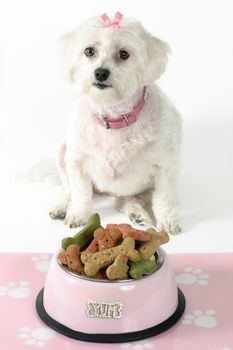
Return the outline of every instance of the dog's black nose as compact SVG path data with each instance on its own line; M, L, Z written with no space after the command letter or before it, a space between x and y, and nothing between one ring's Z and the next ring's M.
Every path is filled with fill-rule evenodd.
M97 81L102 82L106 80L107 80L108 76L109 78L110 72L108 69L99 68L95 70L95 77Z

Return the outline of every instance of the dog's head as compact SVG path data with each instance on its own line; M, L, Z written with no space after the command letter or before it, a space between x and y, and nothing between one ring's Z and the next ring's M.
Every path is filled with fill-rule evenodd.
M159 78L164 71L166 66L169 47L166 43L157 38L150 35L142 26L139 21L131 18L123 18L120 22L120 27L112 25L107 26L100 16L92 18L71 32L65 35L61 39L61 59L63 74L68 81L78 84L82 94L88 95L94 102L106 104L116 103L124 98L130 97L140 88L153 82Z

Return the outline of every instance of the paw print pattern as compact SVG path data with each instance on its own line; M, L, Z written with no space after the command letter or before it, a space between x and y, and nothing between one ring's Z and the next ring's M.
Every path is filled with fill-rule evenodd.
M42 255L38 255L32 256L32 259L35 263L35 267L37 271L43 272L47 272L49 267L50 262L50 258L49 255L45 254L40 254Z
M18 281L20 282L10 281L7 286L0 286L0 296L6 296L6 295L11 297L21 299L29 297L31 292L30 288L28 288L29 282L30 281Z
M204 312L200 310L196 310L192 313L194 314L186 314L182 322L185 325L195 324L197 326L204 328L215 328L217 325L217 320L214 316L216 312L214 310L210 309L205 312Z
M204 271L200 268L198 268L194 269L190 267L188 267L184 269L184 272L177 276L176 279L177 283L181 285L189 285L197 283L203 286L208 284L209 275L201 272L203 272Z
M46 345L47 342L55 336L55 331L54 331L51 329L46 327L38 328L34 329L34 330L29 327L22 327L19 332L18 337L23 340L26 345L33 345L38 347L42 347Z
M141 340L143 341L138 341L131 343L124 343L120 345L120 348L125 349L139 350L150 349L154 349L154 345L148 340Z

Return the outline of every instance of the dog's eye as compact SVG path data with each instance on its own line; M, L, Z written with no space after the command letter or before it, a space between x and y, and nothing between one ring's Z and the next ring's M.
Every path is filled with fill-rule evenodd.
M129 54L126 50L120 50L119 53L119 58L123 60L124 60L128 59L130 55Z
M84 52L87 57L90 57L94 55L95 51L93 47L89 47L85 49Z

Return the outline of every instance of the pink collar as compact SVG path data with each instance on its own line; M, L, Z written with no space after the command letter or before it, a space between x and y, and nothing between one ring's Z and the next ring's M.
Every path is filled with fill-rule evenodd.
M111 120L108 116L104 116L96 114L95 113L95 118L98 124L107 129L118 129L123 128L137 121L137 118L145 103L145 101L146 85L143 89L143 93L141 99L131 112L124 114L117 118L112 118Z

